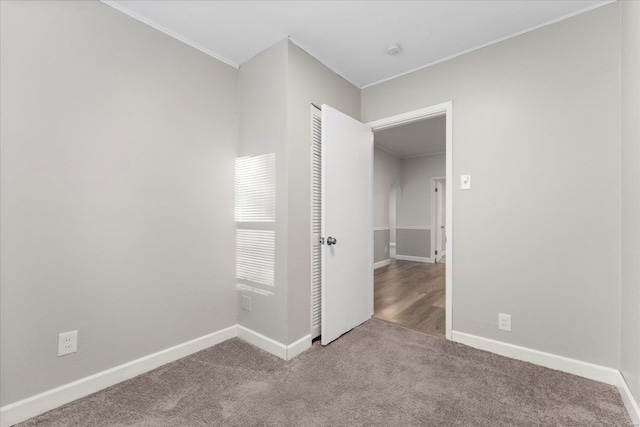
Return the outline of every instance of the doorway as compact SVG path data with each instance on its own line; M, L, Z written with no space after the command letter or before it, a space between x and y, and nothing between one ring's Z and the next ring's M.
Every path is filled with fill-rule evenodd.
M452 104L451 102L368 123L374 131L375 150L374 159L374 267L374 316L392 322L439 337L451 339L452 307L452 198L447 189L447 182L452 182ZM387 136L394 140L400 140L422 130L431 128L430 135L436 126L441 136L441 146L426 147L428 152L420 152L418 146L397 148L383 141ZM394 156L402 166L400 173L393 169ZM380 215L380 209L386 203L388 215ZM379 259L382 254L388 254L388 260ZM386 185L387 194L379 190ZM383 173L375 175L376 168Z
M433 118L444 118L446 147L445 160L445 175L447 182L451 182L452 164L452 103L448 102L434 106L363 124L326 105L319 107L312 106L312 153L311 160L313 173L312 192L312 309L312 339L320 334L324 345L374 315L374 283L372 271L374 266L373 209L375 199L372 189L375 180L372 173L374 131L390 129ZM449 237L446 241L447 263L439 267L445 269L445 338L451 339L452 302L451 291L453 287L452 274L452 196L446 199L446 216L445 233ZM361 228L362 224L368 224L364 235L357 239L349 239L349 230L333 233L341 226ZM329 196L352 193L346 201L363 200L350 208L346 202L330 203ZM358 163L358 172L345 175L324 173L332 166L334 171L337 162L342 164L337 170L354 172L353 163L344 163L345 159ZM364 280L352 280L344 274L328 276L336 271L363 274L370 279ZM355 312L352 307L369 307L367 314L358 310L358 320L353 322L345 322L346 317ZM429 238L421 238L419 243L428 246L423 258L430 258ZM356 263L348 261L357 253L366 254L365 259ZM337 222L335 226L327 227L327 214L331 214ZM401 234L407 235L406 227L396 227L396 238ZM340 268L328 265L328 259L342 262ZM345 151L345 147L355 148L360 146L358 153ZM330 337L326 332L335 326L336 331ZM331 185L326 182L330 178L340 178ZM346 188L357 183L359 190ZM320 238L316 225L321 221ZM402 194L402 188L396 188L396 194ZM404 256L401 261L415 261ZM388 226L384 230L388 236L390 230ZM388 212L388 203L382 210ZM330 299L330 292L337 298ZM408 235L419 234L408 231Z

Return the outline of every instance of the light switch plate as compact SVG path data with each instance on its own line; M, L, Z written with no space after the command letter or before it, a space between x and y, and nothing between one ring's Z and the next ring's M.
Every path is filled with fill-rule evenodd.
M471 189L471 175L466 174L460 176L460 189L463 190L467 190Z

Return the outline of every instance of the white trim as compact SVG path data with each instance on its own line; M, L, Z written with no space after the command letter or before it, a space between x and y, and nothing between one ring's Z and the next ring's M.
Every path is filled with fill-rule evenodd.
M640 407L624 378L621 372L618 371L617 381L616 386L621 396L624 405L632 421L634 426L640 425Z
M580 10L546 22L495 40L486 43L460 52L435 61L389 77L370 83L361 86L360 89L365 89L372 86L392 80L435 65L442 63L460 56L510 39L561 21L609 4L614 2L617 0L607 0Z
M374 147L389 154L402 160L407 159L411 159L430 156L441 155L446 153L446 151L442 151L431 153L421 154L408 156L404 156L393 152L386 148L380 145L375 145L375 143L374 142Z
M375 232L376 231L390 231L390 227L374 227L373 231Z
M396 259L399 260L418 262L427 263L434 263L434 259L430 257L423 257L404 255L396 254Z
M295 342L291 344L287 345L281 343L257 332L238 324L238 329L237 336L251 344L280 358L284 360L289 360L311 347L312 341L311 334L306 335Z
M482 45L465 50L427 64L412 69L407 71L366 84L358 84L343 75L332 69L323 59L313 55L316 60L345 80L354 86L360 89L365 89L426 68L442 63L460 56L501 42L558 22L609 4L617 0L608 0L563 16L498 39L488 42ZM99 0L103 3L123 13L196 49L226 64L238 69L240 65L181 35L159 24L132 11L121 4L111 0ZM300 41L289 36L288 39L298 47L307 53L311 52Z
M375 271L375 269L383 267L390 264L391 263L391 259L385 259L387 260L380 261L373 264L373 268Z
M445 202L446 208L446 215L445 234L447 238L444 251L449 255L445 265L445 329L445 335L447 339L451 339L453 318L453 242L454 238L453 227L453 206L454 192L452 187L453 179L453 103L449 102L445 104L446 114L446 165L445 169L446 181L450 185Z
M398 226L397 225L396 230L431 230L431 227L429 226Z
M287 346L266 336L238 324L238 337L257 347L274 355L282 359L286 360L287 356Z
M384 152L400 159L403 159L404 157L396 153L394 153L386 148L375 144L375 133L374 136L374 147L375 149L379 149ZM375 153L374 151L374 155L375 157Z
M615 386L618 390L624 405L634 425L640 425L640 407L619 370L532 349L457 331L452 331L452 341L507 357L528 362L545 367L568 373Z
M234 62L187 38L149 19L144 17L122 5L123 4L110 0L101 0L101 2L135 19L165 34L214 58L234 68L239 69L239 64Z
M461 332L452 331L452 340L475 348L487 351L507 357L527 362L568 373L601 382L612 385L617 385L619 371L615 369L541 351Z
M444 114L446 118L446 182L453 183L453 101L448 101L443 103L373 121L368 123L374 131L398 126L432 117L440 116ZM453 229L453 201L455 192L451 189L448 193L446 200L446 227L445 231L447 236L446 251L448 257L445 268L445 337L452 340L453 298L452 300L453 288L453 242L454 238ZM395 259L401 259L397 254ZM371 285L373 292L373 282Z
M221 330L169 348L143 357L64 385L8 405L0 408L0 426L4 427L13 425L113 385L147 372L158 367L225 341L237 336L237 324Z
M384 129L388 129L430 118L441 116L447 113L447 108L451 106L451 101L427 107L416 110L373 121L366 123L371 127L374 132Z
M308 349L312 347L312 339L310 333L291 344L287 345L287 356L286 360L290 360Z
M396 242L389 242L389 246L393 248L396 247Z
M402 159L411 159L423 157L433 156L446 154L446 151L438 151L440 152L429 153L416 155L408 156L403 156Z

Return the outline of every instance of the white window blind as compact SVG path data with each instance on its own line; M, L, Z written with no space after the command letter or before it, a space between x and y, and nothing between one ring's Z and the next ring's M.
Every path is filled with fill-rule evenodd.
M276 200L275 183L275 153L244 157L236 159L235 182L235 218L237 222L275 222L275 204Z
M237 223L236 234L236 276L238 289L268 295L273 293L260 288L273 288L275 284L275 217L276 195L275 185L276 181L276 157L274 153L244 157L236 159L235 176L235 218Z
M236 229L236 278L239 280L244 280L263 285L274 286L275 266L275 232L271 230Z

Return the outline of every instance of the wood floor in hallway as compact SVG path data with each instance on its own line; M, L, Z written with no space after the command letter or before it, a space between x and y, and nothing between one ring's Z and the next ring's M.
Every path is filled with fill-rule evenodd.
M387 266L376 269L374 276L374 317L402 325L408 328L442 338L445 336L445 265L395 260Z

